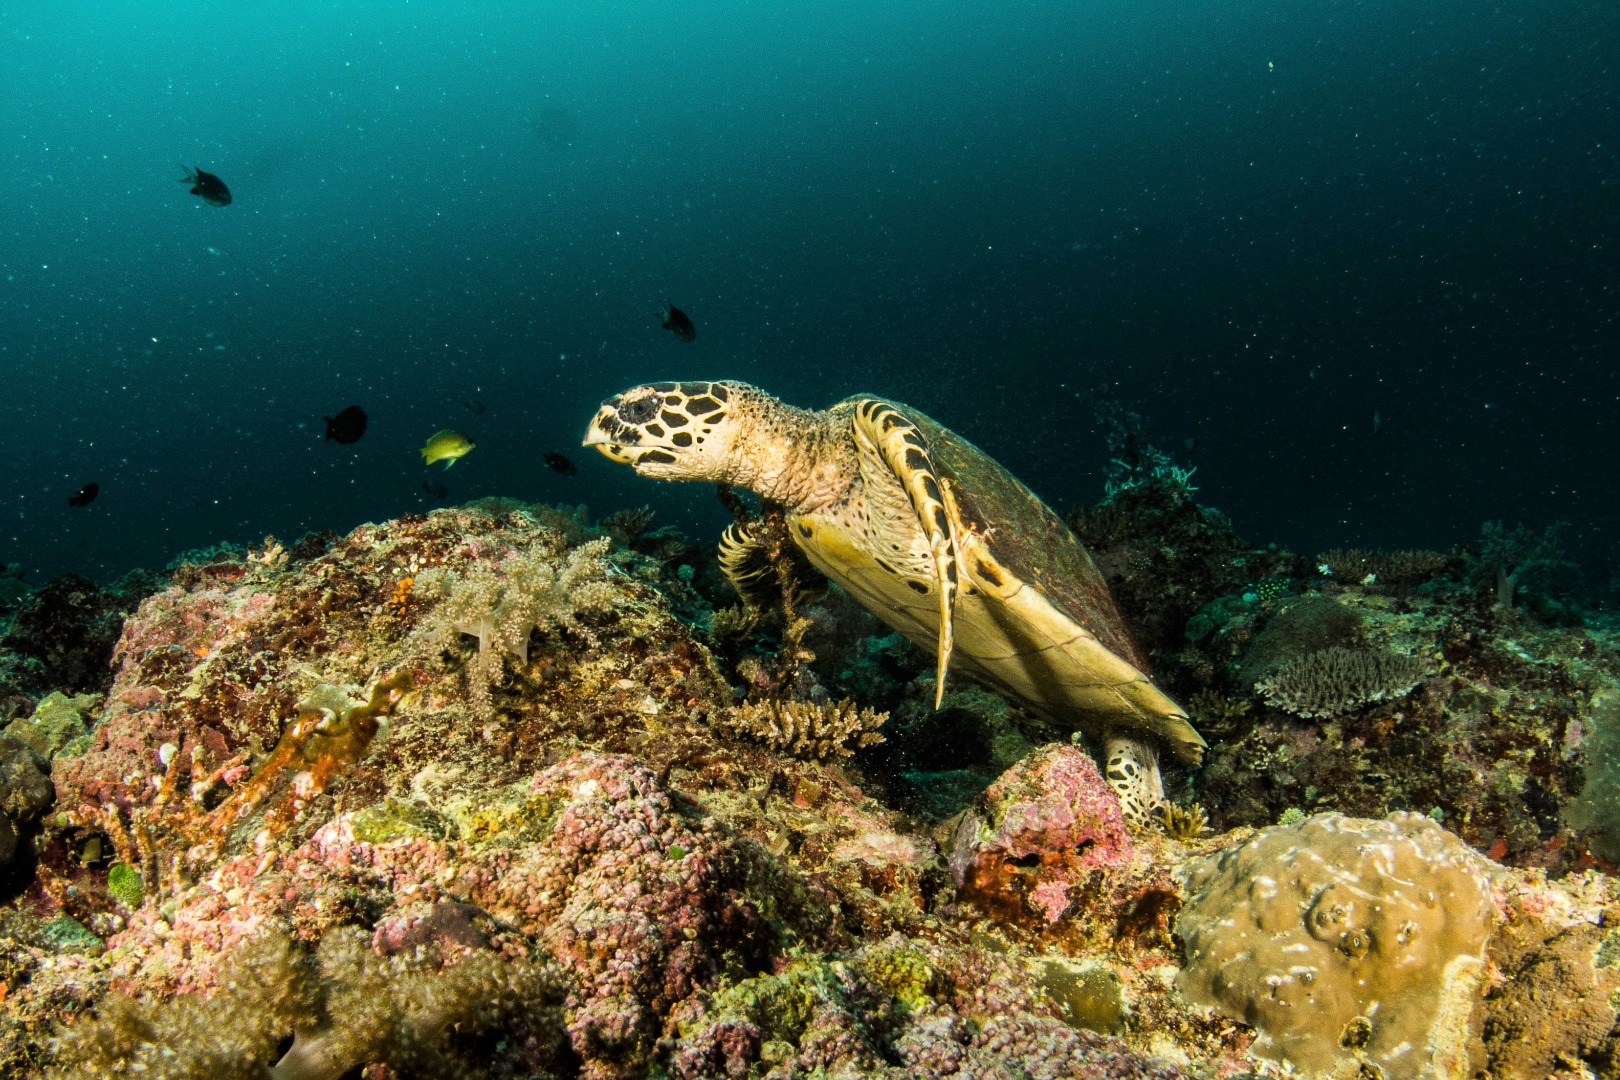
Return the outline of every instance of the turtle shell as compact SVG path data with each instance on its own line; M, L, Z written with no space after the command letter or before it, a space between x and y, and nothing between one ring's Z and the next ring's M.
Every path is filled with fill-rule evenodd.
M1151 682L1144 658L1094 562L1070 529L1031 491L978 447L913 409L897 406L926 436L956 534L959 590L953 616L952 669L978 677L1065 733L1078 729L1099 740L1109 734L1145 736L1187 761L1198 762L1205 744L1180 708ZM929 651L936 646L939 615L931 581L879 554L893 537L855 535L844 521L812 514L796 519L793 533L810 560L881 618ZM910 528L910 504L898 505L868 484L870 528L885 533L883 515L899 515Z

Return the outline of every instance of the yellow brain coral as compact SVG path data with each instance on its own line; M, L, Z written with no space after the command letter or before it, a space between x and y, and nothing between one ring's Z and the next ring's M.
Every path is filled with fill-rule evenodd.
M1325 813L1292 825L1263 829L1241 844L1188 864L1184 883L1188 899L1174 926L1187 948L1187 963L1177 981L1185 997L1259 1029L1253 1053L1316 1074L1358 1061L1391 1080L1468 1077L1473 1044L1468 1023L1496 910L1490 886L1490 863L1421 814L1397 813L1380 822Z

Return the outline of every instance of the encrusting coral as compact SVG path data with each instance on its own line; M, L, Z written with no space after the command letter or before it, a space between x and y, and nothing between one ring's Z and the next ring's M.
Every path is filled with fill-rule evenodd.
M794 701L747 702L739 706L722 722L726 727L747 735L769 747L797 757L822 759L850 756L857 749L883 743L879 730L889 715L844 699L835 702L817 703Z
M1469 1017L1482 976L1485 946L1497 917L1488 862L1430 819L1399 812L1382 822L1319 814L1296 825L1265 828L1246 841L1186 867L1187 902L1175 923L1187 947L1187 963L1177 981L1189 998L1258 1028L1256 1054L1311 1072L1327 1072L1343 1057L1364 1059L1389 1080L1469 1076Z
M1331 648L1310 653L1287 664L1256 685L1269 704L1304 718L1325 718L1341 715L1373 702L1402 696L1410 692L1424 677L1429 667L1422 659L1386 651Z

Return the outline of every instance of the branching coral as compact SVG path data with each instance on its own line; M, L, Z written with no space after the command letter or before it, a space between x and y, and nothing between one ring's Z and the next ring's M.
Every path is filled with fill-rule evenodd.
M710 645L716 652L726 655L733 655L741 651L742 644L758 631L761 615L761 611L741 604L715 610L711 618L708 633Z
M549 530L525 548L496 563L476 563L460 574L440 569L424 570L416 576L416 591L420 596L437 600L437 606L425 616L413 634L413 644L423 651L446 649L462 634L479 638L479 651L467 667L468 696L480 714L492 714L491 688L503 675L507 657L526 665L531 631L579 626L577 616L581 613L609 611L620 593L608 579L609 569L603 558L611 542L604 537L568 550L563 535Z
M885 740L878 730L888 718L888 713L860 707L847 698L836 702L817 704L795 701L775 701L741 704L722 724L747 735L774 749L802 758L848 757L857 749L881 743Z
M470 1076L476 1071L446 1045L452 1031L471 1033L514 1022L559 1041L564 979L554 965L503 959L491 951L478 951L445 968L414 954L379 955L365 931L351 928L330 932L311 955L280 931L266 930L243 942L228 960L212 996L178 996L164 1000L109 996L93 1016L68 1027L58 1042L55 1077L150 1075L176 1080L265 1077L275 1080L336 1080L360 1066L378 1062L411 1069L411 1075ZM292 1035L291 1048L276 1062L276 1048Z
M1405 695L1423 679L1428 666L1422 659L1391 652L1331 648L1310 653L1284 666L1268 679L1256 684L1269 704L1302 717L1333 717L1354 711L1369 703Z
M383 722L411 686L411 672L402 670L374 683L357 697L351 695L360 688L321 683L298 704L295 718L288 723L276 748L247 783L240 787L208 817L209 831L220 841L232 826L285 786L289 788L267 816L267 825L292 819L310 799L321 793L344 768L364 755ZM171 785L176 782L172 773L165 778Z

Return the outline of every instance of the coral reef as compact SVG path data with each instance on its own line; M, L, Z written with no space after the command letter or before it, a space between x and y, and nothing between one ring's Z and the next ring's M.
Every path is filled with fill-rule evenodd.
M725 1076L857 1076L901 1080L908 1077L1079 1077L1168 1080L1180 1074L1173 1068L1056 1016L1044 989L1002 957L978 948L956 949L890 936L838 961L804 960L693 1001L678 1014L670 1074L683 1080Z
M530 848L503 867L498 878L473 894L493 910L537 929L537 938L579 982L568 1000L567 1028L574 1051L586 1060L585 1077L631 1076L645 1073L668 1010L725 971L749 973L760 969L770 937L757 911L744 897L740 861L713 826L682 814L652 773L629 760L586 753L569 758L536 777L529 790L529 802L545 808L552 842Z
M1254 686L1270 705L1304 718L1330 718L1350 712L1370 703L1405 696L1422 680L1429 667L1422 659L1390 652L1331 648L1308 653L1283 666Z
M1497 915L1487 862L1433 822L1417 815L1397 814L1385 822L1321 815L1292 826L1273 826L1210 859L1194 861L1186 869L1187 902L1174 926L1187 945L1187 964L1177 982L1190 999L1257 1028L1256 1054L1322 1074L1346 1056L1365 1061L1390 1080L1470 1075L1470 1014L1484 966L1484 949Z
M1079 746L1041 744L1040 726L985 688L955 679L935 711L932 661L835 589L813 599L796 567L766 562L767 584L792 599L792 618L716 614L735 600L704 546L633 513L592 522L587 510L493 499L331 534L188 554L117 618L110 673L52 696L39 680L0 699L9 739L54 786L55 804L23 828L12 899L0 907L0 1071L10 1075L147 1075L584 1076L1164 1077L1276 1071L1253 1027L1189 1000L1177 976L1242 946L1243 921L1195 928L1211 891L1177 884L1251 858L1249 826L1284 818L1305 849L1272 877L1297 883L1360 857L1308 813L1418 810L1512 867L1492 869L1496 928L1456 953L1484 960L1477 981L1457 980L1460 1049L1451 1057L1503 1076L1579 1070L1616 1078L1617 894L1610 874L1620 643L1599 626L1548 625L1536 573L1521 576L1515 609L1500 609L1457 554L1424 580L1321 575L1285 550L1248 548L1163 460L1142 453L1104 508L1078 514L1167 686L1214 736L1205 767L1168 773L1174 821L1127 837L1113 793ZM1421 657L1430 673L1415 689L1323 719L1286 712L1253 690L1310 652L1336 647ZM1388 1009L1347 1021L1332 1062L1377 1066ZM1422 819L1401 817L1382 847L1479 865ZM1327 927L1322 985L1350 965L1343 928ZM1421 910L1415 958L1455 931ZM38 650L0 655L3 671L42 672ZM1367 869L1361 887L1402 890Z
M15 609L0 624L0 696L25 695L36 698L50 692L98 692L106 688L109 662L124 619L144 597L158 587L161 580L156 574L136 571L105 589L75 574L64 574L18 600Z

